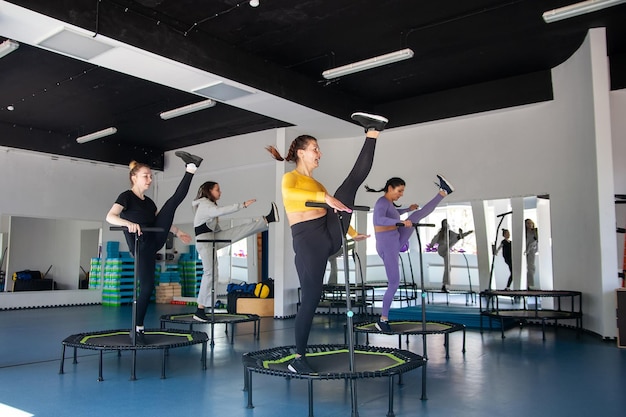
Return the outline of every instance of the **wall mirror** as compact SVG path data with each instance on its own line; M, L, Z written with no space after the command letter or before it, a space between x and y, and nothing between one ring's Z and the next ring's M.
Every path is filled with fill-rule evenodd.
M512 272L511 289L524 289L528 288L525 219L531 219L537 227L538 237L535 258L534 287L548 290L552 288L552 260L550 214L550 202L548 194L489 200L480 200L439 205L428 217L419 222L427 225L419 228L419 241L415 233L411 236L407 250L400 253L401 279L420 285L420 252L422 257L424 276L424 288L429 289L441 289L443 282L445 261L437 251L437 245L433 240L439 231L443 220L447 221L450 231L466 235L449 249L449 267L450 287L457 290L478 292L487 288L504 289ZM359 258L366 283L378 284L387 282L383 264L376 251L376 242L372 220L373 216L371 212L356 225L358 231L366 230L371 235L366 244L366 255ZM494 257L494 250L502 243L503 229L507 229L510 236L512 259L511 272L500 250ZM351 282L358 269L352 257L350 263ZM340 257L337 263L340 272L338 281L343 282L343 262Z
M2 269L5 274L3 291L38 290L47 289L64 290L87 289L91 259L99 257L102 245L102 222L65 219L60 219L25 217L14 215L0 215L2 255ZM12 277L14 273L27 270L39 272L47 281L46 286L16 285Z

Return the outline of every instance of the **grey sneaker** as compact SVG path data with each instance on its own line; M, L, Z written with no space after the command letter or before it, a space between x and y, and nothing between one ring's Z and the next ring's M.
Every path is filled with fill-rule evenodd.
M177 151L176 150L175 155L183 160L185 164L193 163L198 168L203 160L204 159L200 157L189 153L184 151Z
M364 127L366 133L371 130L374 130L379 132L383 131L385 127L388 122L388 119L382 116L376 115L360 112L356 112L351 115L352 120L358 123Z

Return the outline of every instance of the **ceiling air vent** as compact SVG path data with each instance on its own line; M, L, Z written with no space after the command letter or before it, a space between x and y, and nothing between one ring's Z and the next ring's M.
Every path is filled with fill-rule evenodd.
M243 97L254 93L237 87L226 84L220 82L220 83L215 84L192 91L199 95L200 95L223 102Z

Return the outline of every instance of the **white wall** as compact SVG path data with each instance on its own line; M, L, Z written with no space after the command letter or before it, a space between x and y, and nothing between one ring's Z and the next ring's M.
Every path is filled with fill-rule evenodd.
M433 195L435 174L442 173L455 184L456 192L447 198L448 202L473 201L543 194L550 194L554 288L579 290L584 293L584 327L606 337L616 337L614 289L621 283L617 278L617 247L613 193L626 193L625 143L626 125L626 91L608 92L604 31L594 30L573 57L553 70L554 100L547 102L385 131L379 140L373 169L366 183L379 188L390 176L399 176L408 181L404 201L426 202ZM13 181L3 181L3 194L12 197L0 199L0 213L30 216L77 218L88 220L103 219L117 194L127 186L126 168L64 160L12 151L0 152L0 175ZM265 214L272 200L280 201L280 176L293 165L274 162L263 148L270 143L284 149L299 132L292 128L267 131L198 145L185 149L205 157L186 200L176 214L176 223L191 223L191 202L199 185L205 180L217 180L223 188L223 204L257 198L258 202L239 215L246 217ZM276 317L295 314L297 279L294 268L289 226L283 221L270 229L270 275L277 280ZM323 156L315 176L331 190L335 189L349 170L362 144L362 133L356 126L354 137L320 139ZM168 151L165 172L158 175L155 197L159 206L173 190L182 175L182 163ZM371 206L379 195L360 190L356 203ZM491 238L478 246L489 248ZM479 254L478 265L488 265ZM111 232L104 240L120 235Z

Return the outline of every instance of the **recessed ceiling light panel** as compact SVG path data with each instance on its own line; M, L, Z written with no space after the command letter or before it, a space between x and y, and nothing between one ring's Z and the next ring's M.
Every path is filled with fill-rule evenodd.
M88 36L63 28L62 30L42 40L38 45L44 48L76 58L85 60L89 60L113 48L113 46L102 42L95 38Z

